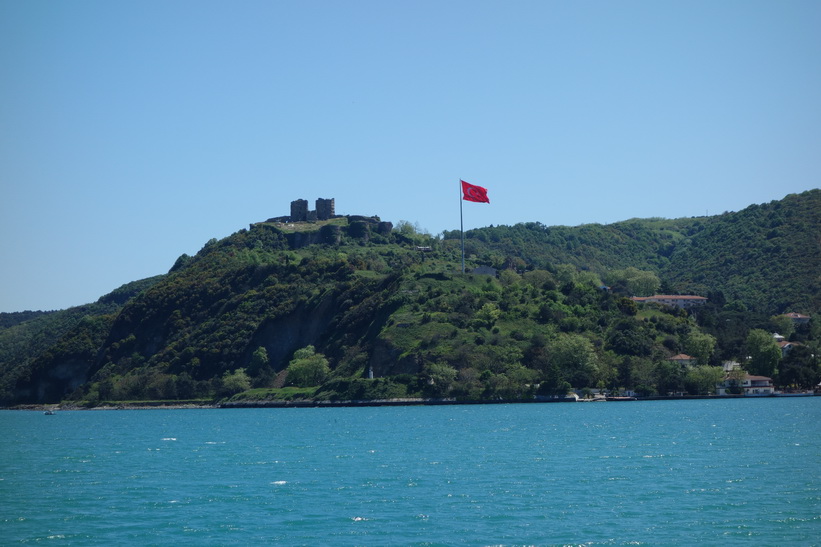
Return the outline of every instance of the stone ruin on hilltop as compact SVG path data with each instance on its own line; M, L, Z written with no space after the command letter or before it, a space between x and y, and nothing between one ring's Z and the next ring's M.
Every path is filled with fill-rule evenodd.
M267 222L278 222L282 223L293 222L304 222L322 220L327 220L338 217L335 213L335 198L326 199L322 198L318 198L315 202L315 210L308 210L308 201L304 199L298 199L291 202L290 207L291 214L287 216L276 217L268 219Z
M343 231L350 237L366 241L370 240L371 232L386 236L390 235L394 225L390 222L382 222L378 216L369 217L357 215L335 215L335 199L318 198L315 203L315 210L308 210L308 200L300 199L292 201L290 205L291 214L287 216L276 217L268 219L265 223L278 223L313 222L345 217L348 221L348 226L344 228L336 225L325 225L318 231L303 232L301 231L286 233L290 248L298 248L317 243L334 244L339 245Z

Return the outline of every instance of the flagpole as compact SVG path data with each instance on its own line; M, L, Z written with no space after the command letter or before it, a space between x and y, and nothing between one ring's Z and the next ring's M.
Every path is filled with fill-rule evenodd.
M459 191L460 213L460 221L461 243L461 268L463 275L465 272L465 245L464 240L463 217L463 204L461 182L461 178L459 181Z

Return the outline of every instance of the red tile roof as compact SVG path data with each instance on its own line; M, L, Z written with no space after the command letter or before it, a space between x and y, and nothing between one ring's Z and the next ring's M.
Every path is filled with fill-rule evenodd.
M793 319L810 319L810 316L794 312L792 312L784 314L784 316Z

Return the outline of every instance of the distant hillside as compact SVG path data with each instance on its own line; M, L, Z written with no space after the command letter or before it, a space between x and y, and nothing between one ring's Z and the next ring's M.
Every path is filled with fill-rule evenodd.
M788 196L782 200L760 205L753 205L737 213L728 213L712 218L697 235L681 242L671 254L669 264L659 272L681 291L705 294L711 291L721 291L729 302L736 302L745 308L768 314L784 313L792 310L821 311L821 189Z
M476 229L466 232L466 253L499 268L514 266L518 268L551 268L558 264L570 264L579 269L592 271L605 276L609 270L630 267L660 271L669 266L669 257L684 240L695 237L712 218L693 219L635 219L608 225L591 224L574 227L560 226L546 226L536 222ZM459 231L445 232L445 238L455 240L459 238Z
M51 313L46 311L22 311L24 312L0 313L0 331L7 329L14 326Z
M812 190L763 205L753 205L739 212L691 219L637 219L606 225L593 224L574 227L549 227L534 223L476 229L466 232L466 252L495 267L550 268L558 264L568 264L597 273L606 283L611 271L632 267L655 272L667 283L667 288L676 292L702 294L721 292L728 301L746 309L769 315L786 312L794 308L809 311L821 311L821 190ZM453 240L459 237L459 232L447 232L446 237Z
M20 380L30 376L34 360L60 349L61 341L87 335L87 325L91 323L110 322L126 301L159 281L163 276L158 276L129 283L102 297L95 303L52 312L34 312L0 313L0 379L0 401L8 399L15 390L15 386ZM46 388L42 394L33 398L39 400L58 400L64 395L66 382L71 374L55 373L66 377L55 382L54 393L46 395ZM89 339L89 345L102 344L103 337L99 334ZM60 350L57 360L64 362L67 352ZM25 399L32 399L26 394Z
M393 228L374 217L340 217L328 222L282 225L272 222L255 224L221 240L211 239L196 256L181 256L166 275L126 285L90 305L26 317L0 313L0 365L0 404L72 401L94 404L123 401L241 398L374 399L402 397L453 397L470 400L560 395L570 388L632 389L644 394L710 390L713 368L684 370L666 359L681 352L695 356L702 366L749 355L747 336L753 329L783 330L804 348L785 361L778 381L802 385L819 381L818 320L794 328L771 316L790 309L815 316L819 313L819 220L821 191L816 190L735 213L692 219L636 219L605 226L549 227L536 223L483 228L466 233L467 267L492 266L498 275L461 275L458 232L434 239L404 222ZM705 294L711 302L693 314L656 306L639 307L627 297L641 290Z

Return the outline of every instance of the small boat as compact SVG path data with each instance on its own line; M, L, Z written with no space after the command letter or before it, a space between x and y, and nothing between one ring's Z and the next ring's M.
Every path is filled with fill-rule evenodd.
M48 409L44 411L45 416L46 415L53 415L56 413L53 410L49 409Z

